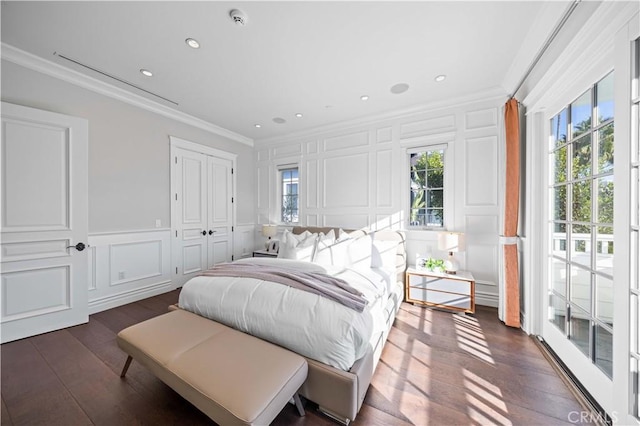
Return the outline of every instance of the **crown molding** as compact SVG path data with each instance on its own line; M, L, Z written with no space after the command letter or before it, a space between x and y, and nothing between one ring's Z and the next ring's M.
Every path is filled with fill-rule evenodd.
M481 102L502 100L506 101L508 95L502 87L495 87L458 97L429 103L403 109L337 122L281 136L277 136L261 139L256 139L254 142L256 146L267 146L277 144L290 142L302 138L307 138L334 131L341 131L348 128L363 126L376 122L388 121L396 119L407 118L420 114L429 113L456 107L463 105Z
M634 2L623 2L612 1L603 3L594 12L581 29L567 45L559 59L554 62L536 85L521 102L527 106L528 114L545 109L554 110L558 105L565 104L586 90L585 80L589 80L588 84L594 83L596 79L612 69L613 65L612 59L615 33L638 13L638 5Z
M254 140L201 119L177 110L97 79L17 48L3 42L1 46L1 58L18 65L72 84L77 86L120 101L206 131L250 146L254 145Z

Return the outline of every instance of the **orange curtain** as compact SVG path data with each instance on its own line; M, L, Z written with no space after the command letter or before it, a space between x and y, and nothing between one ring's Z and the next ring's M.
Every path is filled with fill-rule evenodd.
M517 237L520 179L520 144L518 100L511 98L505 105L506 151L506 177L504 230L503 235L509 242L503 245L504 267L504 286L505 308L504 322L507 326L520 327L520 302L518 252L516 239L511 237Z

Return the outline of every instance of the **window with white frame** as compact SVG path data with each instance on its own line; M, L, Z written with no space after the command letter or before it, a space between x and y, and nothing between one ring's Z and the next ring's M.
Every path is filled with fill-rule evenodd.
M635 40L635 47L633 57L633 72L632 101L633 120L631 140L630 159L630 190L631 195L630 210L630 255L629 259L630 271L630 316L630 367L632 378L631 388L632 396L632 413L640 420L640 292L640 155L640 48L640 38Z
M280 208L280 218L283 223L298 223L299 219L299 172L298 167L292 166L279 168Z
M551 211L549 226L551 244L548 252L551 277L549 284L550 309L553 314L549 318L577 348L611 379L613 372L612 343L614 330L613 317L613 263L615 248L613 239L614 189L613 173L614 169L614 77L612 72L591 87L550 120L549 166L551 171L549 192Z
M440 229L444 227L445 219L445 157L446 145L438 145L411 149L407 151L409 159L409 226L430 229L428 228Z

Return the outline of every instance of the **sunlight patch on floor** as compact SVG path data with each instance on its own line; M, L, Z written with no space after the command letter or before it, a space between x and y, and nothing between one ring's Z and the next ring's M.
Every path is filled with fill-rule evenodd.
M464 351L490 364L495 365L492 355L481 329L476 319L458 315L453 315L454 325L456 333L456 338L458 342L458 346Z
M413 357L427 366L431 365L432 361L431 357L432 355L432 348L426 344L401 331L397 329L388 336L387 345L391 344L393 347L397 348L404 355L407 351Z
M370 385L375 389L404 416L411 422L416 425L425 425L429 424L429 407L431 403L429 394L426 389L421 389L406 380L407 378L399 374L389 366L381 362L377 368L384 373L376 376L387 376L393 378L382 383L374 378Z

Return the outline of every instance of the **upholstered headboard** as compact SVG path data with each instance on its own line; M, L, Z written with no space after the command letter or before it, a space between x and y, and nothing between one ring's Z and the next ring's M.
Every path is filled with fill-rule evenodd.
M364 229L356 230L342 229L353 237L363 236L369 234L371 234L374 240L387 241L397 241L396 263L397 281L403 283L405 278L404 277L407 265L407 259L405 243L406 239L403 231L387 230L372 231ZM294 226L291 233L300 234L306 231L313 233L328 233L333 229L336 236L338 236L341 228L327 227L310 227Z

